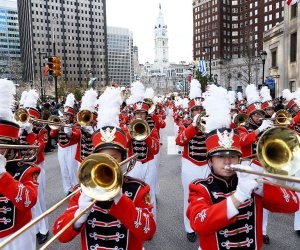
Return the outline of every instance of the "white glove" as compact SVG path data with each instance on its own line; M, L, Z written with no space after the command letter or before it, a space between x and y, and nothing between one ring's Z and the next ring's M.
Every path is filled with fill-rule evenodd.
M263 120L262 125L261 123L260 127L258 127L259 132L262 132L271 127L274 125L273 121L269 120Z
M27 123L25 124L24 125L24 130L29 134L32 132L33 126L31 123Z
M5 169L6 163L6 159L1 153L0 156L0 175L1 175L6 172L6 167Z
M94 131L92 127L93 126L87 126L84 128L86 132L87 132L91 135L93 135Z
M76 211L74 215L74 218L82 211L88 206L89 206L93 199L85 194L86 193L81 192L81 194L78 200L78 203L79 207ZM75 229L79 229L86 221L90 213L90 210L88 210L74 223L74 227Z
M198 114L194 116L192 124L196 129L197 126L197 120L200 115L201 114Z
M24 130L25 129L21 126L19 130L18 135L19 137L23 134Z
M114 197L114 203L117 204L122 197L122 188L119 193Z
M259 178L258 177L257 175L241 172L237 172L238 179L238 183L234 196L238 201L242 203L251 197L251 195L254 189L258 188L258 184L255 179ZM252 170L250 166L246 166L238 164L230 166L235 167L247 170Z
M67 134L68 137L70 137L72 133L72 128L70 127L64 127L64 133Z

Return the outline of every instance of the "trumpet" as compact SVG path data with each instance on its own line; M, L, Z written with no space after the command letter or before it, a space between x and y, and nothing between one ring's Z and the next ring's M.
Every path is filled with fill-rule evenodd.
M277 179L291 182L300 183L300 178L292 177L300 168L300 137L292 130L282 126L277 126L279 127L274 127L267 130L263 133L258 142L257 149L257 158L260 162L267 173L263 173L255 171L248 171L238 168L232 167L228 167L230 170L244 172L261 176L269 177ZM299 192L300 192L299 188L288 186L280 183L276 183L259 179L257 181L262 183L266 183L272 185L282 187Z
M130 123L128 129L131 136L134 140L139 141L143 141L150 135L151 131L147 121L143 120L144 119L137 118Z
M104 201L113 199L120 190L123 184L123 176L127 174L131 169L127 168L124 174L121 167L122 166L128 163L132 166L131 162L136 161L137 155L134 155L119 163L112 157L106 154L97 153L86 157L79 167L78 174L79 180L83 182L79 183L81 187L77 189L72 193L63 199L39 216L24 226L0 243L0 249L1 249L27 230L54 211L76 194L81 190L95 200L88 205L84 210L75 217L58 233L39 249L45 249L59 237L63 233L88 210L98 201Z
M77 117L77 121L82 127L89 126L93 120L93 113L91 111L87 110L82 110L78 112Z

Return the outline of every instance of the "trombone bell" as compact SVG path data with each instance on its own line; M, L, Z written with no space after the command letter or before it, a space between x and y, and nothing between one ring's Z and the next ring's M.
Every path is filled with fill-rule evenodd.
M105 201L113 199L117 195L121 189L123 182L123 176L121 167L117 161L112 157L106 154L97 153L86 157L79 167L78 174L79 181L83 192L90 197L96 200L101 201Z
M236 115L236 117L234 119L234 123L236 127L241 126L246 126L249 121L249 118L247 114L239 113L241 114Z
M78 112L77 117L77 122L83 127L85 126L89 126L91 123L93 119L93 115L91 111L87 110L80 110L82 111Z
M146 139L150 134L151 133L150 128L147 122L148 121L146 121L142 119L138 118L131 122L128 129L132 138L137 141L142 141Z
M281 126L279 126L266 130L260 138L257 147L257 153L258 159L267 171L267 172L282 175L293 175L299 170L300 166L300 138L293 130Z
M27 110L23 108L18 108L20 109L17 109L14 115L14 119L18 122L21 123L25 123L29 122L30 118L30 116Z

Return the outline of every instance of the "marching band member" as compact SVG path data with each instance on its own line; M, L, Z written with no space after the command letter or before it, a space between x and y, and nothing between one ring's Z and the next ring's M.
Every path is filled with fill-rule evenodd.
M34 164L20 161L18 163L12 160L16 160L17 150L1 148L0 151L0 208L1 219L0 226L0 242L4 241L10 235L28 223L32 218L31 208L36 204L38 193L38 186L37 179L41 169ZM12 119L13 117L12 108L14 104L14 100L13 96L16 90L13 82L6 80L0 80L0 144L5 145L15 145L18 141L19 125ZM32 250L36 249L36 236L34 228L25 232L5 247L4 250L14 250L23 249L26 241L26 249Z
M71 193L73 187L78 184L77 175L78 164L75 158L79 133L74 133L77 131L72 131L72 127L62 127L58 129L51 129L50 136L55 138L58 137L58 159L61 170L64 192L67 194ZM66 123L73 126L74 117L76 113L74 106L75 98L72 93L67 96L66 101L64 105L64 109L63 116L67 119Z
M204 131L199 131L197 122L200 114L203 110L203 107L201 101L201 90L200 83L196 80L192 80L191 83L189 98L190 96L189 108L191 116L191 120L179 127L178 135L176 139L176 144L180 146L184 146L182 158L182 182L184 193L184 222L185 230L187 234L187 239L191 242L195 242L196 238L196 235L194 231L190 226L190 222L186 215L186 211L188 206L188 189L189 185L194 179L199 178L206 178L210 172L209 166L207 165L206 154L205 139L205 135Z
M265 114L265 118L271 118L273 116L275 108L274 103L270 94L270 90L267 86L263 86L260 91L260 95L262 99L261 98L262 106L262 110L264 110Z
M262 245L262 211L263 207L273 212L291 213L298 209L299 205L299 200L295 193L286 189L263 184L258 184L255 180L258 176L245 173L235 173L226 167L232 165L247 170L251 170L251 166L240 165L241 149L239 135L235 130L229 128L231 120L230 115L230 105L228 100L226 100L226 90L222 88L220 89L212 84L209 89L212 93L206 98L207 104L205 107L208 115L206 122L206 129L208 132L206 138L206 142L208 162L212 170L211 174L205 179L199 179L190 184L189 205L187 213L191 223L191 227L199 234L199 242L201 250L229 249L233 248L237 249L261 249ZM212 108L207 107L210 103Z
M246 91L247 98L248 104L247 110L246 112L249 118L248 124L241 126L237 128L241 139L242 157L248 157L252 155L256 154L256 148L258 140L262 133L269 128L273 126L273 122L270 120L264 120L265 116L265 113L260 102L259 103L260 97L255 85L253 84L247 86ZM263 239L265 244L269 244L270 242L269 236L267 234L267 230L268 212L264 209L263 235Z
M33 219L34 219L46 211L46 204L45 197L46 187L45 164L45 159L44 152L46 145L48 141L48 132L44 125L33 121L29 121L29 122L22 124L19 133L19 143L22 145L34 145L39 146L39 150L35 164L40 167L41 171L39 175L37 180L39 184L38 189L38 198L36 204L32 209L32 215ZM38 94L35 90L31 90L27 92L26 99L23 106L28 112L31 118L41 119L41 115L37 108ZM45 217L36 224L37 236L37 240L39 244L43 244L47 239L49 235L49 226L48 219L49 218ZM21 156L23 151L21 149Z
M77 234L81 233L82 249L118 249L139 250L143 250L143 241L148 240L155 234L156 227L152 212L152 206L149 195L150 189L148 185L142 181L128 176L124 176L122 189L112 200L106 201L99 201L86 213L81 217L64 233L58 238L62 242L67 242L72 240ZM114 157L119 163L127 157L127 146L126 136L123 130L119 128L119 101L121 101L119 90L114 88L107 88L103 94L99 97L99 111L98 128L93 137L93 142L96 153L104 153ZM77 194L72 198L68 207L64 214L57 219L54 225L53 230L55 234L86 207L91 201L93 200L82 192Z
M235 128L236 126L234 122L235 117L238 115L239 111L238 106L236 104L236 95L235 91L228 91L228 95L229 101L231 105L230 115L232 120L230 127L231 128Z
M95 123L93 119L93 118L95 114L95 104L97 100L97 93L95 90L91 89L87 90L82 98L82 101L80 111L77 116L81 113L83 117L80 119L86 120L84 119L90 118L90 124L86 124L85 126L80 126L80 128L74 128L73 127L70 139L71 141L74 136L73 140L77 145L76 153L75 158L77 161L79 166L80 164L84 159L86 157L92 153L93 151L92 136L95 130ZM83 113L87 111L90 111L92 115L89 118L88 115ZM77 122L79 122L78 119Z
M156 187L157 169L155 165L154 155L158 153L160 147L157 129L154 126L145 140L136 140L131 134L128 129L124 129L125 133L126 131L128 152L129 156L131 156L135 154L139 154L137 160L135 167L129 174L129 176L140 179L144 181L150 186L150 190L151 202L153 206L153 212L155 220L156 218ZM149 107L147 103L143 101L144 99L144 87L142 83L138 82L133 82L131 89L132 96L130 98L134 104L133 108L134 118L143 121L147 122L146 119L148 115L148 111Z
M289 127L299 134L300 134L300 114L299 110L300 110L295 97L294 93L291 93L289 89L284 89L282 92L282 96L285 100L285 103L287 103L286 107L288 112L290 112L293 118L292 123Z

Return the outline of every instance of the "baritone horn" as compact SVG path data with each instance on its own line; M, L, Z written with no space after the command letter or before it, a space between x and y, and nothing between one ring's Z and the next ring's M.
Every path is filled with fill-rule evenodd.
M269 129L264 132L260 138L258 142L257 149L257 158L267 173L263 173L255 171L245 170L238 168L233 167L229 167L230 170L244 172L261 176L269 177L285 181L296 183L300 183L300 179L293 176L296 172L300 170L300 138L297 133L292 130L282 126L278 126ZM257 179L258 182L265 183L276 186L282 187L299 192L300 192L300 189L295 187L290 186L280 183L276 183L269 181L261 179Z
M77 117L77 121L82 127L89 126L93 120L93 113L89 110L82 110L78 112Z
M128 129L131 136L134 140L139 141L143 141L150 135L151 131L149 126L146 120L140 119L142 118L137 118L130 123Z
M15 232L3 241L0 244L0 249L1 249L27 230L54 211L76 194L82 190L87 195L94 199L86 208L69 222L66 226L47 242L39 249L46 249L51 244L83 215L87 211L98 201L105 201L113 199L121 189L123 182L123 176L127 174L132 168L128 169L123 173L121 165L122 166L128 163L131 165L137 158L137 154L130 157L119 163L114 158L107 154L100 153L96 153L86 157L79 167L78 174L80 185L81 187L77 189L73 192L43 213Z

